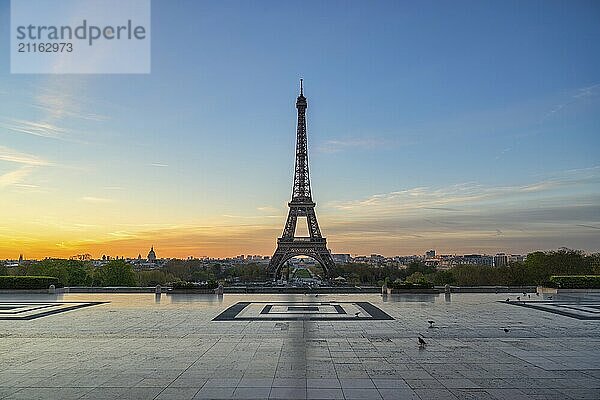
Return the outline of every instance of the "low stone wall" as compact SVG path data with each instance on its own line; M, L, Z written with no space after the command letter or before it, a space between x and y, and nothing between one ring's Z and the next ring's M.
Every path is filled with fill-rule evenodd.
M436 294L440 293L440 290L438 289L433 288L429 289L403 289L387 288L387 293L388 295L399 294Z
M313 288L291 287L279 287L275 286L271 287L268 286L264 287L253 287L233 286L224 288L225 293L249 294L253 293L258 294L282 294L291 293L302 294L306 293L313 294L338 294L381 293L381 288L376 286L362 287L321 287Z
M64 288L64 293L155 293L156 287L151 287L70 287Z
M525 293L523 292L531 293L535 293L537 288L536 286L461 286L450 286L450 292L453 293ZM443 286L435 286L439 291L444 292L446 288Z
M216 294L216 289L167 289L163 292L166 292L168 294Z
M600 289L574 289L556 288L552 288L539 286L536 291L541 294L563 294L574 293L585 294L589 293L600 294Z
M382 288L374 286L356 287L347 287L337 286L312 288L267 286L263 287L255 286L233 286L224 288L224 294L335 294L382 294ZM529 286L474 286L466 287L450 286L450 293L536 293L581 293L600 293L600 289L563 289ZM56 288L54 293L156 293L156 287L67 287L65 288ZM432 289L395 289L387 288L387 294L433 294L445 292L445 286L437 286ZM162 293L185 294L215 294L215 289L173 289L169 287L162 287ZM49 293L49 289L41 289L37 290L0 290L0 294L40 294Z
M50 293L50 289L1 289L0 294L46 294ZM52 294L56 294L65 293L65 289L63 288L56 288Z

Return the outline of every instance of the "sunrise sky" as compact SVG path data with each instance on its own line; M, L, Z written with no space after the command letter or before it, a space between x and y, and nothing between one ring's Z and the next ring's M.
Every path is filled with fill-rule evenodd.
M303 76L309 105L307 116L312 187L321 229L334 253L421 254L432 247L441 253L498 252L520 253L563 246L590 251L600 251L600 4L596 1L410 2L282 1L152 1L152 73L139 75L10 75L9 60L9 0L0 3L0 258L66 257L80 253L144 256L153 244L159 257L270 255L283 228L292 184L298 81Z

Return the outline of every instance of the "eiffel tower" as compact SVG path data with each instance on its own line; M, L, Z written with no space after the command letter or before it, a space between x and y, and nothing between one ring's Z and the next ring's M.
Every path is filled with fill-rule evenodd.
M317 261L323 268L325 276L329 276L335 265L326 244L326 238L322 237L318 224L315 212L315 203L312 198L309 175L306 122L307 99L303 94L303 83L301 78L300 83L300 94L297 99L296 104L298 115L297 136L294 181L291 202L288 203L289 211L282 235L277 241L277 248L269 263L269 270L276 279L279 271L286 261L295 256L308 256ZM295 233L298 217L306 217L309 235L308 237L296 237Z

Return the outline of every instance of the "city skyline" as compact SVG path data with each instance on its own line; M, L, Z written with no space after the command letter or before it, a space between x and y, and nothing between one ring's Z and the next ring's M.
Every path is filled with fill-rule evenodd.
M184 2L177 8L153 2L151 75L10 75L8 56L0 64L0 259L58 257L84 253L136 257L142 249L159 248L161 257L230 257L240 254L273 254L287 212L293 169L298 79L303 76L309 104L307 117L312 183L321 229L333 253L398 255L421 254L432 248L441 253L523 253L567 247L592 252L600 251L600 161L598 157L600 117L600 60L594 39L600 35L600 7L592 2L576 2L565 8L560 2L425 4L382 3L375 5L315 2L303 9L275 2L227 5ZM9 36L8 2L0 3L0 35ZM8 41L0 41L0 52L9 54Z

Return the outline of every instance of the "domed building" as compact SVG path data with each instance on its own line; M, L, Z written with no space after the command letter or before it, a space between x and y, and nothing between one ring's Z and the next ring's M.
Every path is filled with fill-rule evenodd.
M151 249L148 254L147 258L148 262L152 263L156 263L156 255L152 245Z

